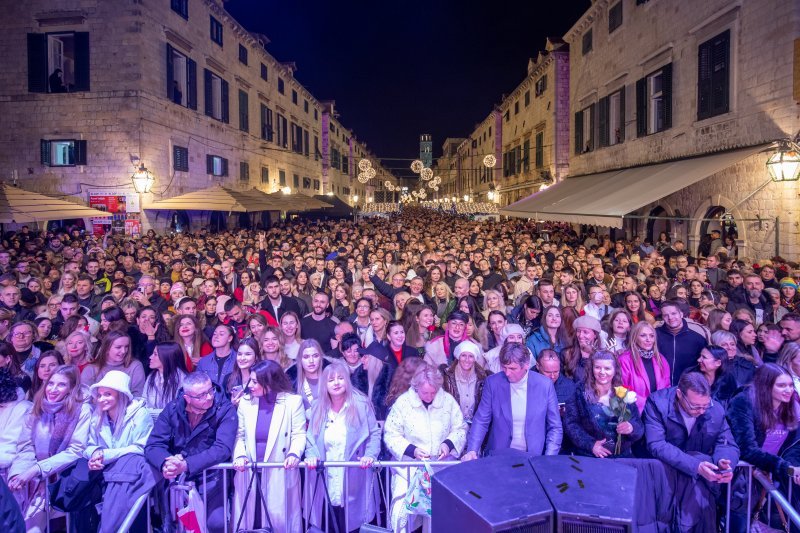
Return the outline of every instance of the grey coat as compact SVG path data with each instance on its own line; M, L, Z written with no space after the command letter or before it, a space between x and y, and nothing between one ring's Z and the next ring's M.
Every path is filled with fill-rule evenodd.
M346 472L346 479L344 486L347 490L346 505L346 527L348 531L370 521L374 518L378 503L378 483L372 469L348 468ZM369 401L362 395L353 395L360 423L355 427L348 425L344 461L357 461L362 457L378 458L381 447L381 430L377 423L374 411ZM325 475L324 470L316 474L309 471L306 483L306 500L307 518L313 524L321 525L320 519L324 505L324 486L321 477ZM317 458L321 461L326 461L325 438L325 426L323 423L316 433L309 427L307 433L306 458Z

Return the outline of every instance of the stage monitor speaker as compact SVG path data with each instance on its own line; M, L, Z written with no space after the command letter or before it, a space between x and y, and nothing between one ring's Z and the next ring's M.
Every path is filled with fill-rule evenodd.
M529 461L530 455L514 452L467 462L440 470L432 478L432 531L439 533L551 533L553 529L553 514L551 506L536 477Z
M530 459L532 467L556 514L556 532L561 533L631 533L634 528L636 480L637 474L635 468L621 464L609 459L567 456L545 456Z

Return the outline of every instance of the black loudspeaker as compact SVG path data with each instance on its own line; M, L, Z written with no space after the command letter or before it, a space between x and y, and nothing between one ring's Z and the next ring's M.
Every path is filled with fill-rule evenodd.
M556 514L556 532L561 533L631 533L634 529L636 483L637 473L634 467L624 465L610 459L566 456L531 457L530 462L536 475Z
M432 531L438 533L549 533L553 531L553 515L552 508L529 462L530 455L516 452L479 459L443 469L432 476Z

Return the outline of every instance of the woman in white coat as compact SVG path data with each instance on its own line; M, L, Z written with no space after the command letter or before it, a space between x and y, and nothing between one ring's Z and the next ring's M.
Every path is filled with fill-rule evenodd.
M460 406L451 395L442 390L443 378L439 370L424 362L414 373L409 390L400 396L394 404L384 425L384 441L395 460L445 460L458 458L463 450L466 440L467 427ZM409 531L419 527L420 515L407 515L403 509L403 500L408 488L409 480L414 474L415 469L397 468L392 478L391 524L394 531L401 531L407 523ZM425 524L427 530L430 524Z
M324 492L326 484L332 508L330 511L341 533L356 531L364 524L371 522L375 515L377 507L377 488L375 476L370 468L380 452L381 429L377 422L372 403L364 394L354 388L350 380L350 371L346 364L336 360L322 371L317 399L312 408L307 436L306 463L310 469L306 481L307 509L310 510L309 522L322 527L322 510L324 506ZM352 468L328 468L316 475L312 471L323 461L360 461L362 469ZM325 484L319 476L324 476Z
M85 401L84 390L81 386L78 368L72 365L65 365L57 368L49 378L45 386L36 393L28 422L33 446L33 456L28 459L14 461L9 470L9 488L16 491L25 488L31 491L31 498L23 512L28 533L38 533L47 530L45 503L45 482L49 476L58 474L82 457L87 442L92 408Z
M234 466L238 472L234 480L233 526L237 526L252 475L251 464L261 462L282 462L285 469L271 468L259 470L261 489L265 501L256 502L259 498L257 487L252 487L240 528L251 529L272 525L276 533L290 533L301 531L300 480L299 472L296 468L304 451L306 442L306 417L301 397L293 393L291 384L280 365L272 361L260 361L250 368L249 392L240 400L238 408L238 428L234 451Z

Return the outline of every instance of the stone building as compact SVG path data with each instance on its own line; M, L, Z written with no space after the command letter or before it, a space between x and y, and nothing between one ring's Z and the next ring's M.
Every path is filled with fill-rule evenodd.
M353 165L362 156L377 161L338 119L332 102L319 102L294 76L296 65L279 62L267 52L268 38L250 33L226 12L220 0L155 0L149 3L52 0L9 2L0 33L0 46L6 63L0 78L0 102L3 126L0 130L0 157L6 174L13 173L24 188L86 202L93 188L129 197L134 193L130 176L143 163L156 179L151 193L142 195L141 205L218 184L240 189L255 187L270 193L287 187L306 194L337 194L347 201L368 188L354 180ZM175 214L144 210L142 228L163 228L176 220ZM190 212L193 225L208 223L209 212ZM388 172L379 168L379 176L394 180ZM129 215L137 202L128 201Z
M545 50L529 61L526 77L475 128L458 149L458 164L455 172L442 173L443 190L446 197L467 198L476 201L486 201L491 195L491 200L505 205L536 192L542 184L549 184L566 176L569 168L569 58L568 45L557 39L547 39ZM492 169L484 166L484 158L488 155L494 156L496 163Z
M703 237L716 228L736 240L739 256L757 260L778 254L796 258L800 251L800 211L797 182L770 183L765 164L774 149L773 141L795 136L800 128L799 111L800 3L782 0L685 2L664 0L596 0L563 38L569 43L571 151L568 182L519 207L533 210L537 217L603 225L602 219L616 219L626 235L657 239L662 230L686 242L691 253L697 253ZM625 204L630 212L618 212Z

